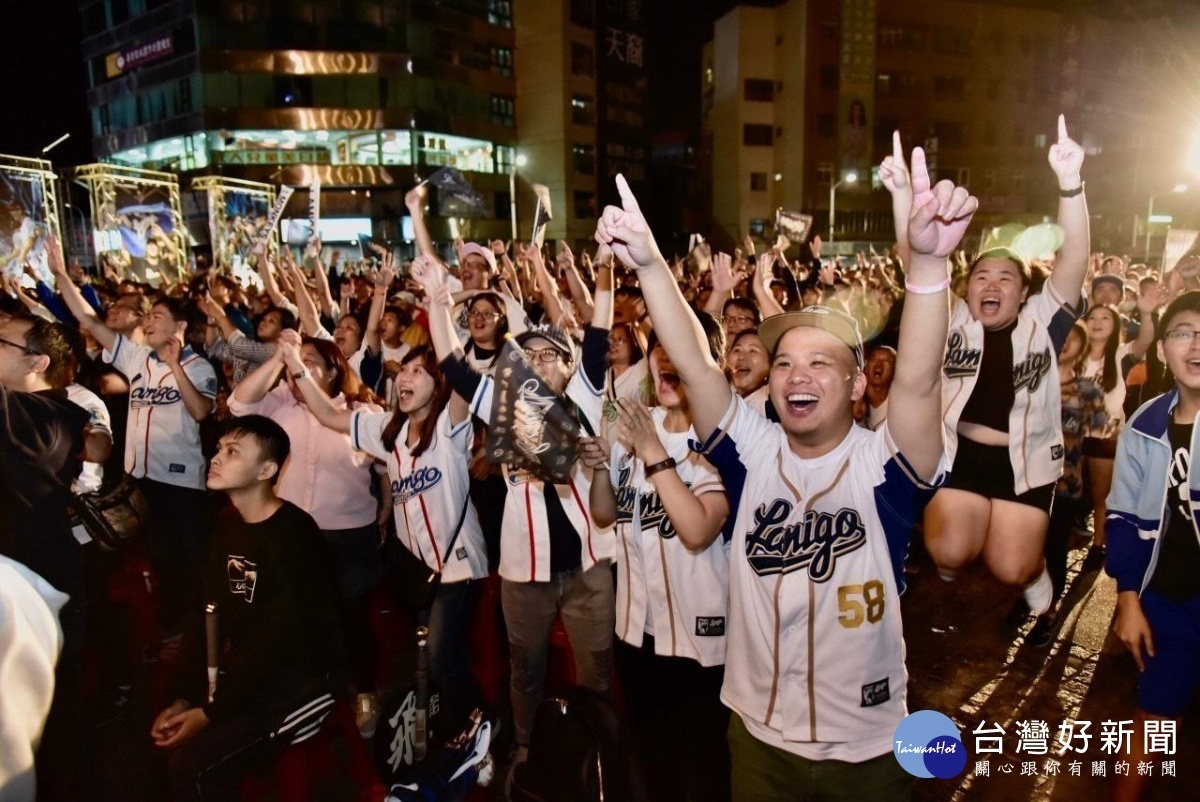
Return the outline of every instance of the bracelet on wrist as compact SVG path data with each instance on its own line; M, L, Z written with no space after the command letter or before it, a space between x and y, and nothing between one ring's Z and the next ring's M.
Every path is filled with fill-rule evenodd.
M293 380L298 381L305 379L312 379L311 372L306 368L296 372L291 373Z
M1059 196L1062 198L1073 198L1083 193L1087 182L1081 181L1077 187L1070 189L1059 189Z
M666 459L645 467L644 472L644 478L647 479L658 473L675 468L677 464L674 458L669 457Z
M937 284L929 285L917 285L912 283L906 276L904 285L907 292L918 295L923 295L936 294L946 290L950 287L951 279L948 274L945 279Z

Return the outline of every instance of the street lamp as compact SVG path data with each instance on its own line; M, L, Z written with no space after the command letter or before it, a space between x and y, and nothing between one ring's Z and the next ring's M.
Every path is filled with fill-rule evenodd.
M516 180L517 168L525 166L527 159L523 154L518 153L515 157L513 165L510 170L509 178L510 188L510 209L511 231L511 240L514 244L517 240L517 209Z
M1158 193L1150 196L1146 227L1145 252L1147 259L1150 255L1151 239L1151 226L1153 222L1155 200L1161 195L1167 193ZM1188 184L1180 183L1172 188L1171 193L1176 194L1182 194L1188 190Z
M829 217L829 242L834 242L835 236L834 230L835 220L835 200L836 190L844 184L851 185L856 183L858 177L856 172L852 171L845 174L844 178L831 185L830 190Z

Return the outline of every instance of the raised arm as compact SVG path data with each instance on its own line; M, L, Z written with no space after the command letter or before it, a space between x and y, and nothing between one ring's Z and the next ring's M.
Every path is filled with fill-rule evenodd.
M182 400L189 415L197 422L201 422L213 412L214 400L200 392L191 381L180 361L184 345L181 336L174 336L165 345L157 350L157 354L167 365L174 377Z
M1083 283L1087 271L1090 252L1090 228L1086 199L1080 174L1084 153L1080 145L1068 136L1064 115L1058 115L1058 141L1049 149L1050 164L1057 178L1060 192L1058 222L1064 233L1064 242L1049 280L1059 295L1073 306L1078 307Z
M575 262L574 256L569 247L564 246L564 250L557 258L558 265L563 269L571 296L580 310L581 322L585 325L590 323L595 313L595 306L593 298L582 277Z
M907 294L901 318L894 379L889 395L887 428L900 452L920 478L929 482L935 477L943 452L941 394L941 370L949 323L949 268L947 258L960 241L979 202L964 189L944 180L931 188L923 150L917 147L912 157L913 202L907 224L907 238L911 252L911 262L906 279Z
M386 305L388 291L394 276L390 258L384 266L375 276L372 299L368 314L368 318L364 336L369 353L374 355L381 353L382 345L380 333L380 325L383 311Z
M60 248L55 238L49 237L46 246L49 267L55 277L57 285L68 308L82 327L91 333L103 348L111 352L115 347L118 340L118 334L103 323L69 276Z
M712 290L703 310L719 321L723 314L725 302L732 298L736 287L745 276L743 272L734 270L733 258L728 253L720 252L713 255L711 260L712 270Z
M322 244L319 237L315 236L308 247L312 249L312 255L310 260L313 270L318 292L321 311L330 318L336 322L339 316L339 309L333 298L329 282L327 269L321 258Z
M428 187L422 183L405 194L405 204L409 211L412 218L414 231L419 253L431 256L436 256L436 252L424 218L424 208L428 193Z
M1129 352L1137 360L1141 360L1156 338L1155 311L1166 305L1169 297L1166 288L1162 283L1148 284L1139 295L1137 305L1139 316L1139 330L1137 338L1130 343Z
M707 341L699 321L689 308L656 243L637 201L623 176L619 174L616 179L623 207L606 207L597 225L596 238L600 244L609 246L622 263L637 271L645 302L654 327L672 362L679 369L682 381L686 384L695 427L702 442L715 430L730 404L732 395L729 383L709 353Z
M569 305L565 303L559 294L557 283L546 267L540 248L534 242L522 249L522 256L534 266L537 282L541 290L542 304L551 322L556 325L563 325L562 320L564 312L569 309Z
M755 275L751 283L755 301L758 305L762 318L766 318L784 312L783 308L778 302L771 291L771 283L774 277L773 266L780 252L773 248L766 251L757 258ZM786 269L786 260L784 262Z
M287 305L287 300L281 291L268 259L265 247L260 246L255 252L257 259L256 267L266 291L274 304L281 307Z
M320 327L319 313L316 304L308 291L303 273L294 260L288 248L283 263L292 278L292 282L295 288L294 295L302 332L310 336L314 335Z
M295 344L300 337L290 329L280 333L279 341L280 345L268 359L243 378L234 388L232 399L241 404L251 405L259 403L273 387L284 365L283 356L283 344L287 342Z

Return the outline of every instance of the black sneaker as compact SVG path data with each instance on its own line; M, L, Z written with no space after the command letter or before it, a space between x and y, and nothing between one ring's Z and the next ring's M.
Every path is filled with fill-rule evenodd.
M1047 647L1054 641L1058 627L1058 618L1049 614L1042 614L1037 617L1034 625L1025 637L1025 643L1032 647L1041 649Z
M1081 570L1085 573L1102 570L1104 566L1106 553L1105 546L1101 545L1093 545L1089 549L1082 564Z

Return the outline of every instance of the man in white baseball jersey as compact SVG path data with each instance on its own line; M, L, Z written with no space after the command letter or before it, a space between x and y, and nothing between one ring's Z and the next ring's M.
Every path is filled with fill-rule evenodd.
M948 324L948 254L957 246L978 202L946 180L931 189L922 151L912 158L916 199L907 226L913 251L888 422L876 433L853 425L852 404L865 393L861 338L853 318L819 306L773 316L762 323L759 336L771 351L770 396L781 422L766 421L736 396L704 346L702 336L623 176L617 177L623 208L606 207L597 228L597 239L638 272L653 324L688 390L696 431L728 490L735 519L730 559L730 615L723 701L734 711L729 732L734 800L790 800L800 798L906 799L913 782L890 754L893 731L906 714L906 675L899 603L903 560L914 523L940 474L943 452L940 430L940 368Z
M213 411L217 377L210 363L183 343L188 324L186 310L181 300L159 297L142 323L146 344L139 344L103 324L71 281L52 242L51 265L64 298L72 313L105 349L103 357L127 377L130 387L129 414L126 433L125 471L138 480L149 507L147 533L151 557L161 582L164 603L161 623L171 631L177 625L184 600L199 590L196 571L206 554L211 520L210 504L205 489L206 460L201 450L199 423Z

